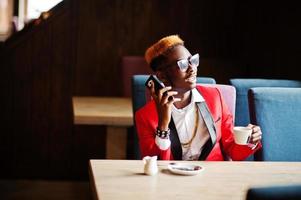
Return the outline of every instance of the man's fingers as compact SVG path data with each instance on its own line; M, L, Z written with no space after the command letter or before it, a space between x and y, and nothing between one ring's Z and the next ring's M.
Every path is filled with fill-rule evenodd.
M167 102L167 106L168 104L169 106L175 102L181 101L181 98L173 98L172 100Z
M164 95L162 94L166 94L167 91L171 90L172 87L170 86L166 86L168 87L165 87L161 89L158 91L158 96L160 100Z
M163 96L161 100L161 104L163 104L167 103L167 102L172 100L174 97L173 96L178 94L178 92L174 91L165 91L167 92L163 93Z
M252 137L252 139L251 139L253 143L259 142L262 138L261 136L257 137Z
M153 80L150 80L149 82L150 86L150 88L149 86L150 94L155 100L157 97L157 96L155 92L154 84Z
M251 129L253 129L253 132L261 132L260 127L259 126L255 126Z
M250 124L249 123L247 127L252 129L253 134L255 132L261 132L261 131L260 127L255 125Z
M254 126L255 128L255 125L250 124L249 123L247 127L253 129Z
M253 137L259 137L263 134L260 132L255 132L257 133L253 133L252 136Z

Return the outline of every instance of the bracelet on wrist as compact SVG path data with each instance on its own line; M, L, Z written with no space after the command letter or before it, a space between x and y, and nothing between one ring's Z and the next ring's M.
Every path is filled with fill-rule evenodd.
M168 130L164 131L163 131L158 128L156 130L156 136L160 137L161 139L165 139L169 138L170 133L170 129L168 127Z

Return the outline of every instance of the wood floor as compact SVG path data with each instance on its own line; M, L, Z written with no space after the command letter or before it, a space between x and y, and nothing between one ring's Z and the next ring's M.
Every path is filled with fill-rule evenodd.
M89 183L84 181L54 181L20 180L0 180L0 199L7 200L38 200L36 199L51 200L55 199L58 200L87 200L91 199Z

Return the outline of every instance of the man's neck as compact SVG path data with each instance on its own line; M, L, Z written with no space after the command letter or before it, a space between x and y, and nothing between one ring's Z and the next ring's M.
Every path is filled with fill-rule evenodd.
M179 94L174 97L182 99L180 100L182 101L175 102L174 105L176 108L181 109L185 107L191 102L191 98L192 94L191 95L191 90L189 90L185 92L180 93L182 92L177 93Z

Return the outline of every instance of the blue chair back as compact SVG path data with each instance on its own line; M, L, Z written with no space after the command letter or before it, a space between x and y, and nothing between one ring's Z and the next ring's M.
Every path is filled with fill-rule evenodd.
M250 122L248 104L248 91L250 88L257 87L301 87L301 81L291 80L286 80L266 79L230 79L230 84L233 85L236 89L236 104L235 125L238 126L245 126L249 124Z
M289 185L285 186L274 186L262 187L252 188L248 189L247 194L246 200L294 200L301 199L301 185Z
M150 75L136 75L132 76L132 99L133 111L134 115L135 113L138 109L142 107L146 104L147 100L146 92L145 83L149 76ZM141 159L138 141L137 133L135 133L133 138L134 142L133 146L134 150L134 159ZM208 77L197 77L197 83L201 83L214 84L216 83L215 79Z
M249 103L251 123L256 124L260 126L263 134L262 139L263 148L258 152L261 154L255 154L255 160L274 161L301 161L301 119L301 88L287 88L265 87L261 87L259 88L251 88L249 91Z

